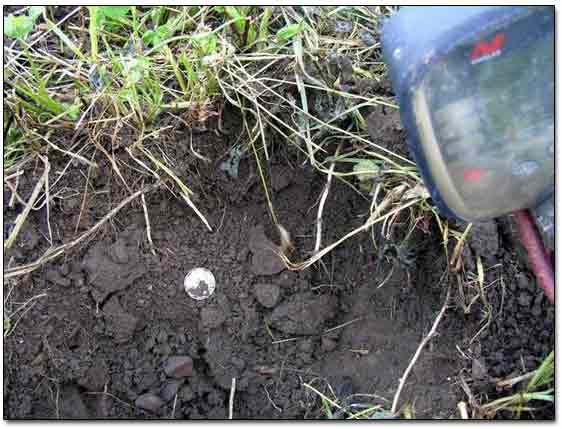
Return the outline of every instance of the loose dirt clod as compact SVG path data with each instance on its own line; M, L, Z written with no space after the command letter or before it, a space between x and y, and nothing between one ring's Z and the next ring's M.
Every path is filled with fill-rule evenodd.
M258 302L262 305L267 308L272 308L276 305L279 298L280 292L279 286L269 283L259 283L254 286L254 293Z
M136 232L133 230L131 235L127 235L108 247L106 242L101 241L89 250L83 263L84 268L88 275L89 283L93 286L92 295L96 301L101 303L111 294L121 290L125 289L146 272L146 267L142 264L138 248L135 241L136 236Z
M250 230L249 245L250 251L252 252L251 267L252 272L257 275L272 275L277 274L286 269L286 267L283 261L279 256L277 252L279 252L278 247L268 239L265 233L263 225L259 225Z
M106 330L109 335L113 336L116 342L125 342L131 338L137 328L139 322L138 318L128 313L123 309L116 296L112 296L103 307L103 312L106 322Z
M97 361L99 362L94 362L92 366L86 370L84 376L78 379L77 382L80 386L91 392L95 392L102 391L105 385L109 380L108 369L106 363L102 361Z
M287 302L280 305L275 309L271 317L271 322L273 327L288 334L305 335L319 334L327 321L336 315L336 306L335 301L332 296L326 295L316 296L311 293L303 293L292 296Z

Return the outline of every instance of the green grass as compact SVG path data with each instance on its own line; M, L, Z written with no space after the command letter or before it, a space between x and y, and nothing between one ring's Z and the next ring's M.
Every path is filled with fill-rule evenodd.
M489 417L494 417L501 411L508 411L515 417L519 418L522 412L532 412L543 406L554 402L554 380L555 368L554 351L552 351L543 361L537 369L528 374L531 378L517 393L499 398L492 401L481 406L478 411L484 416Z
M11 26L13 41L6 49L5 80L9 89L4 105L14 118L18 128L10 131L10 149L5 152L5 165L14 169L16 160L45 154L46 146L56 146L78 158L77 151L38 137L56 129L85 129L97 134L100 123L129 128L137 134L126 149L135 165L141 165L147 176L165 181L193 208L204 222L205 216L196 209L189 198L192 191L174 171L174 160L165 155L165 147L150 137L159 133L161 118L169 114L179 116L188 127L203 124L228 102L241 109L246 143L241 149L255 155L273 221L279 223L266 181L266 171L270 156L270 134L275 133L303 154L317 171L349 185L351 190L373 200L372 211L365 221L365 230L378 222L392 222L400 211L406 210L413 230L415 220L432 213L432 208L423 203L428 196L422 192L412 195L423 186L413 162L372 142L366 134L364 113L372 106L381 105L397 108L392 102L369 90L351 92L342 86L340 71L330 65L330 58L348 57L356 78L383 79L384 70L375 29L381 18L390 13L390 9L378 7L288 7L224 6L178 7L93 6L75 8L58 20L53 17L54 7L24 8L6 20L21 23ZM109 151L97 144L95 148L108 158L123 183L123 174ZM347 141L350 148L336 154L335 141ZM290 263L302 268L315 262L318 258ZM311 105L327 107L320 115L310 111ZM348 28L343 32L337 28L344 20ZM397 197L396 188L404 191Z

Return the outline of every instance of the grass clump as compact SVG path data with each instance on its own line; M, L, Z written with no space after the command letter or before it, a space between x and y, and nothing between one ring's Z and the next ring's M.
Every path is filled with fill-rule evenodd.
M365 133L365 115L372 106L397 107L368 84L362 89L349 88L350 82L377 82L383 78L384 69L376 36L376 25L391 9L363 7L287 7L219 6L181 7L91 6L60 10L56 7L23 8L6 18L15 21L6 35L14 39L6 48L5 80L9 88L4 104L12 119L13 127L5 131L10 137L10 148L4 156L9 172L18 170L18 161L61 151L74 159L97 167L96 159L107 159L130 195L136 190L128 182L163 181L172 192L190 206L207 226L211 227L191 199L193 191L174 170L174 160L166 154L166 146L157 138L170 129L170 121L196 129L221 111L227 101L241 109L246 142L241 149L255 155L268 199L271 216L280 225L265 179L271 149L268 136L273 132L298 149L318 172L345 182L355 191L373 199L373 210L365 225L365 230L377 222L392 223L402 210L409 210L411 219L416 219L426 197L412 161L370 140ZM126 130L132 136L124 145L132 163L117 163L114 148L123 146L118 130ZM87 133L88 139L80 146L67 146L74 133ZM296 268L305 268L321 258L320 249L315 249L316 259L291 264ZM365 165L375 165L367 182ZM336 142L345 141L344 148L336 153ZM104 130L108 125L116 129L110 137ZM194 155L198 163L206 158ZM142 180L133 178L142 171ZM65 135L54 130L68 130Z
M537 369L519 378L521 380L530 379L517 393L499 398L484 404L479 407L478 412L485 417L492 418L501 412L509 412L515 417L520 418L522 412L532 413L547 404L554 403L554 376L555 372L554 365L554 350L548 354Z

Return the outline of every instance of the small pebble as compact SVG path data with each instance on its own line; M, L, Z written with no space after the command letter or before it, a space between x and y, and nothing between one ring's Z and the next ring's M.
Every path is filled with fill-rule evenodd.
M160 396L165 402L169 402L173 400L182 384L182 380L172 380L165 383L160 392Z
M169 377L178 378L188 377L193 375L193 362L190 356L171 356L167 361L164 368L164 371Z
M254 286L254 294L256 298L260 304L267 308L273 308L277 303L279 298L280 292L279 286L274 284L266 283L259 283Z
M164 404L164 402L161 398L154 394L150 393L146 393L138 397L135 401L135 406L142 409L149 411L153 413L157 412Z

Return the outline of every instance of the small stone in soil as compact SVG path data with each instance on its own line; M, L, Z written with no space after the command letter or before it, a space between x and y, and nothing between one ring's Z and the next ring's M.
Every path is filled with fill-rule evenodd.
M190 356L171 356L167 361L164 368L164 372L169 376L175 378L179 378L188 377L193 375L193 362Z
M311 293L303 293L294 295L286 302L276 307L271 316L271 320L273 327L288 334L307 335L312 335L320 333L326 321L335 316L336 308L336 303L334 297L327 295L316 296Z
M157 412L164 404L164 402L161 398L154 394L150 393L146 393L138 397L135 401L135 406L142 409L149 411L153 413Z
M108 369L106 365L103 361L98 361L93 364L85 373L83 377L82 377L77 380L77 384L89 391L99 391L103 390L104 385L109 381Z
M258 302L262 305L267 308L273 308L277 303L280 293L279 287L277 285L268 283L259 283L254 286L254 293Z
M125 312L116 296L112 296L104 306L102 309L106 323L106 328L109 334L113 336L116 342L124 342L129 340L133 336L138 324L139 319L130 314Z
M182 384L182 380L170 380L165 383L160 392L160 396L165 402L169 402L173 400Z
M277 274L285 270L286 267L283 261L276 252L277 246L268 239L265 233L263 225L259 225L250 230L249 246L252 253L251 266L252 272L257 275L272 275Z

